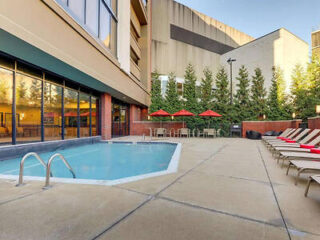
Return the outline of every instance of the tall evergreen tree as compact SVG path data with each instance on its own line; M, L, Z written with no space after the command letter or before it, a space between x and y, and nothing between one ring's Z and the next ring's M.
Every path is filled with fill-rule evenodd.
M220 68L217 73L215 78L216 88L216 89L213 94L215 100L214 102L215 108L218 112L224 116L224 120L226 117L230 119L230 111L229 113L230 107L230 93L228 85L229 85L228 76L226 71L224 68Z
M311 87L312 91L311 94L313 95L315 103L318 104L320 104L320 56L317 56L315 53L312 57L311 61L308 66L307 73L308 73L308 77Z
M176 75L175 77L174 73L170 73L169 76L166 92L165 99L165 110L171 114L172 114L180 110L181 108L181 102L177 91L176 80L175 81Z
M198 97L196 89L196 83L197 79L196 77L194 68L192 64L188 64L188 65L185 72L184 79L185 79L184 90L183 94L184 98L184 108L189 111L197 115L198 114L200 113L201 109L198 102ZM186 120L188 127L192 129L197 127L201 128L201 126L203 123L202 119L198 117L194 117L190 118L191 117L187 118L186 119Z
M204 111L210 109L214 106L212 106L213 94L212 89L213 79L213 75L211 70L207 67L203 70L204 78L202 78L201 86L200 87L201 91L200 96L200 104L203 112Z
M263 76L260 68L256 68L255 70L255 74L252 78L251 95L251 103L252 109L256 119L264 114L266 114L266 90L264 86L264 78Z
M164 107L164 103L163 98L161 92L161 82L159 76L160 75L156 72L154 72L153 74L152 72L152 76L151 95L151 104L149 109L150 113L157 111Z
M239 69L238 77L236 79L238 80L236 93L234 97L234 101L236 114L236 120L240 122L246 120L250 120L252 113L250 107L251 107L250 103L249 86L250 83L248 71L243 64Z
M273 120L280 120L282 116L281 112L281 108L279 96L280 96L279 92L279 85L278 80L279 75L276 69L274 68L271 70L273 71L272 75L271 84L267 101L268 113L268 119Z

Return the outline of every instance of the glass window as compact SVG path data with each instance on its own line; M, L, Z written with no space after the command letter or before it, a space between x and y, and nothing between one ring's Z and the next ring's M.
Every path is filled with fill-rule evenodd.
M98 36L98 8L99 10L98 4L98 0L88 0L90 1L86 1L86 24L91 31L97 36Z
M116 22L112 17L111 22L111 33L110 48L113 55L116 56L117 52L117 42L116 44L117 37L116 39L117 33L117 24Z
M7 143L11 143L12 141L12 97L13 77L13 73L14 72L3 69L0 68L0 144Z
M111 36L110 23L111 18L110 14L106 8L103 4L101 4L100 9L100 39L103 41L104 45L110 48L110 40Z
M80 137L86 137L90 136L90 96L84 93L81 93L80 91L80 103L79 107L80 111Z
M77 136L77 129L78 123L77 119L78 113L78 92L70 89L64 89L64 121L65 125L64 134L65 139L72 138L76 138Z
M179 96L182 96L183 94L183 83L179 83L178 81L177 86L177 91Z
M99 117L98 119L99 113L99 99L95 97L92 97L91 100L91 104L92 122L92 136L96 136L99 135Z
M62 138L61 130L62 128L62 87L51 83L49 82L45 82L44 87L44 121L43 119L44 125L44 135L45 141L56 140L58 140Z
M69 8L76 17L83 23L84 21L84 0L68 0L68 4ZM89 0L91 1L93 0Z
M22 142L41 141L41 91L42 85L41 81L18 73L16 75L16 109L17 117L16 128L17 142Z

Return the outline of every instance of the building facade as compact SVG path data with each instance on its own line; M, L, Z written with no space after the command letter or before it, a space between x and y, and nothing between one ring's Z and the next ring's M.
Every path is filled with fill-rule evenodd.
M46 141L85 137L100 135L105 139L115 136L129 135L130 131L130 123L141 118L150 102L150 63L151 33L149 20L151 5L151 1L133 0L39 0L25 1L14 0L0 2L0 144L13 144L38 141Z
M268 89L271 84L272 68L278 66L284 71L284 75L289 89L292 69L296 64L306 64L308 60L308 44L284 29L280 29L257 39L255 39L247 34L240 31L172 0L153 0L152 17L152 71L156 71L161 75L162 89L162 93L165 94L166 86L169 72L173 72L177 75L178 90L182 92L184 80L184 73L186 66L190 63L194 65L199 85L203 76L203 69L208 66L215 74L220 67L224 66L229 73L230 69L227 63L227 59L231 57L237 60L233 64L233 80L238 72L238 67L243 64L249 69L249 73L253 75L253 69L257 67L262 68L263 75L265 76L265 87ZM232 90L236 90L235 86Z
M318 30L311 33L311 41L312 43L311 42L312 48L312 54L314 54L318 56L320 56L320 30Z

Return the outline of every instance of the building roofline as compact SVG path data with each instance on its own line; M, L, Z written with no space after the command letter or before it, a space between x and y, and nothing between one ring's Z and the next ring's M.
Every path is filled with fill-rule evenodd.
M320 29L313 31L310 33L313 34L319 32L320 32Z
M275 30L271 32L259 37L260 38L255 38L255 39L236 48L230 51L229 52L233 51L242 47L250 44L261 39L270 35L276 32L279 32L280 30L284 30L286 31L295 37L303 42L309 46L309 44L307 42L296 35L294 34L290 31L283 27L280 28Z

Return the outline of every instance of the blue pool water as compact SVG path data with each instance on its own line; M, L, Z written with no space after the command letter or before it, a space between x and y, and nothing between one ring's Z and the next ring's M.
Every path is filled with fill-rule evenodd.
M167 143L159 144L141 143L137 144L125 143L115 143L111 144L105 143L97 143L64 149L59 149L55 151L43 153L39 154L46 163L51 155L57 152L61 153L66 159L74 170L77 179L112 180L124 178L166 170L176 148L176 144L171 144ZM26 160L24 167L24 176L36 176L45 177L45 168L32 156ZM7 175L19 175L19 165L21 157L18 158L0 161L0 174ZM53 177L66 178L72 178L71 174L60 159L56 157L51 166Z

